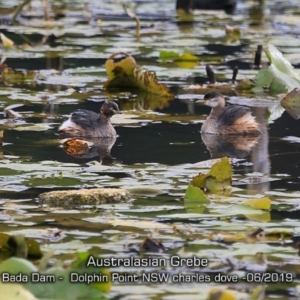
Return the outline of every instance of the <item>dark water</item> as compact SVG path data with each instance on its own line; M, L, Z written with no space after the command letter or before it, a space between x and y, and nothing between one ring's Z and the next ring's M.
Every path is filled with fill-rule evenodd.
M118 134L117 140L112 150L112 155L124 164L144 163L155 162L162 164L171 165L190 163L194 163L212 158L211 157L202 141L200 132L201 124L191 124L184 122L170 123L162 121L151 124L151 122L144 126L115 126ZM64 162L78 162L78 160L66 155L58 145L59 140L57 134L57 130L59 123L55 121L53 128L45 132L28 132L30 131L19 132L7 129L4 134L4 143L10 143L3 148L5 155L14 155L31 157L32 161L53 160L58 160ZM287 136L298 136L298 125L299 121L294 119L285 112L280 118L268 126L269 136L269 158L271 162L271 174L282 173L289 174L295 177L298 173L297 159L299 154L300 144L287 142L281 139ZM78 108L90 109L97 112L100 104L88 101L85 103L74 105L56 105L57 114L69 114L74 110ZM180 115L189 115L187 105L175 99L169 107L159 111L169 114ZM209 113L210 109L204 106L196 106L193 119L198 120L200 116ZM34 105L26 106L26 104L18 110L41 112L44 106L38 105ZM28 122L39 122L40 118L27 118ZM51 139L58 142L48 146L46 142ZM83 163L93 159L82 160ZM250 160L250 154L245 158ZM54 120L46 120L46 122L50 122Z

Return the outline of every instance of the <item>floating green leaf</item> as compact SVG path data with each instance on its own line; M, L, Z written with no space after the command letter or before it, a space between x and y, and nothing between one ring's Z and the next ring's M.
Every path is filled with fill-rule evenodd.
M185 193L185 197L184 195L185 200L193 201L197 201L197 203L208 203L210 202L208 198L207 198L202 190L198 187L196 187L191 184L190 183Z
M191 53L185 52L181 54L177 52L173 51L168 51L162 50L159 55L160 59L164 61L183 61L190 62L199 61L199 58Z
M7 259L0 263L0 274L4 272L7 272L11 274L17 275L21 273L27 275L32 274L30 273L35 272L39 269L28 260L21 258L13 257L8 259Z
M206 176L205 181L205 186L208 191L215 192L219 192L224 191L229 187L231 186L232 171L232 167L227 157L223 157L220 162L215 163L212 167L210 171Z
M35 240L31 238L25 238L24 235L18 234L20 235L12 235L12 236L2 233L0 233L0 256L3 260L3 258L8 258L12 256L20 257L25 258L29 257L36 258L41 258L42 256L42 252L41 252L39 243Z
M271 200L268 198L266 197L262 197L264 198L258 198L248 199L243 202L243 204L251 207L255 209L268 210L270 209L271 205Z
M178 52L172 51L161 50L159 54L159 58L164 61L173 61L179 57L181 55Z
M193 178L186 191L185 198L191 200L195 199L202 198L204 194L202 190L206 190L210 192L223 192L227 190L231 186L232 174L232 168L228 158L224 156L220 161L216 162L211 168L208 174L201 174L201 173Z
M227 180L230 180L231 182L232 172L232 167L227 157L223 157L220 162L215 163L212 167L210 171L207 175L207 176L211 176L215 178L217 182L223 182Z

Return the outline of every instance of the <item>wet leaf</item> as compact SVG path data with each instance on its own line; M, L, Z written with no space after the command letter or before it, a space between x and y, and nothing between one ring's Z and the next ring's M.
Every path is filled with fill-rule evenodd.
M227 157L223 157L220 162L215 163L212 167L210 171L206 176L205 181L205 186L209 191L214 192L223 191L227 189L231 186L232 171L232 167Z
M38 124L24 126L20 126L13 129L19 131L45 131L51 128L52 127L51 124L43 123L38 123L40 124L36 123Z
M20 266L17 268L11 265L14 263L20 265L31 266L26 269L23 267L21 272L25 274L30 274L29 278L28 282L24 283L25 287L37 297L43 299L47 294L47 298L56 299L94 299L96 298L100 300L107 298L103 295L110 291L111 287L110 273L107 269L93 265L95 264L88 265L90 254L86 252L87 253L79 253L75 261L67 268L62 268L63 263L59 261L55 264L58 265L42 272L35 269L33 269L33 265L25 260L19 260L16 262L11 259L7 260L0 264L0 270L4 270L13 274L15 272L20 270ZM92 276L97 275L100 280L93 280L87 283L87 279L80 283L76 279L80 275L85 275L85 276L92 275ZM50 279L53 281L44 281L39 279L38 284L30 279L35 278L43 278L46 276L50 276L56 280ZM71 279L76 280L76 284L71 282ZM49 260L53 257L49 256ZM33 271L35 274L31 274Z
M232 42L240 39L241 37L241 32L239 28L230 26L229 25L225 25L226 41L227 43L231 43Z
M200 174L194 177L188 187L185 194L185 199L194 201L198 199L198 200L203 201L208 201L202 189L213 193L220 192L228 192L230 195L230 190L228 189L231 185L231 178L232 168L228 158L224 157L219 161L213 164L208 174L204 175L205 174Z
M0 35L2 42L4 48L13 48L14 46L14 42L10 39L6 37L2 32Z
M168 51L162 50L161 52L160 50L159 56L162 61L166 61L185 62L198 62L199 60L199 58L191 53L185 52L181 54L177 52L173 51Z
M197 67L199 63L198 64L198 59L197 61L195 60L176 60L175 62L178 67L184 69L191 69Z
M39 243L35 240L31 238L25 238L25 236L21 234L13 235L12 236L1 233L0 234L0 257L3 258L7 258L13 256L24 258L30 257L33 258L41 258L42 256L42 252L41 252Z
M207 176L208 175L202 174L200 174L194 177L193 178L191 184L195 187L199 187L197 188L204 189L205 187L205 180Z
M284 58L281 52L272 44L268 44L264 49L267 56L271 64L268 68L260 70L256 77L255 89L263 89L264 87L268 87L270 92L277 93L283 92L290 91L300 85L300 77L298 73L294 69L290 62Z
M155 73L149 71L140 67L135 61L133 57L125 53L120 52L114 54L106 61L105 66L106 71L108 76L108 80L103 86L109 89L112 88L128 87L126 88L136 88L147 91L147 92L167 97L173 97L169 89L164 85L159 83Z
M265 297L265 287L262 285L260 285L256 287L255 288L253 291L251 295L251 300L263 300Z
M159 53L159 58L164 61L173 61L179 57L181 55L178 52L172 51L161 50Z
M23 286L21 284L11 283L2 283L0 280L0 289L1 291L0 300L39 300Z
M24 236L22 235L14 235L16 236L11 236L7 242L7 246L9 246L11 251L13 255L17 257L26 258L28 255L28 247Z
M207 300L237 300L237 299L233 292L229 290L223 289L222 289L215 287L210 290L209 293Z
M220 233L214 234L216 233L210 234L209 233L209 238L212 240L222 241L228 243L241 242L245 242L246 240L250 240L250 239L246 234L237 232L238 233Z
M232 167L227 157L223 157L220 162L215 163L212 167L210 171L207 175L207 176L211 176L215 178L218 182L222 182L226 180L230 180L231 182L232 172Z
M176 59L175 60L175 61L179 61L184 62L182 61L191 62L195 62L199 61L199 58L196 56L190 53L186 52L185 52Z
M35 85L35 79L36 73L37 72L28 70L29 71L16 71L10 68L4 68L1 73L2 77L2 81L7 84L26 85Z
M97 282L97 281L92 283L92 286L104 293L109 293L111 289L112 283L110 279L110 273L108 269L106 268L94 266L93 263L90 267L88 264L90 257L91 259L91 254L87 252L80 252L76 254L76 260L73 261L70 268L72 272L75 272L79 274L100 274L108 276L109 281Z
M230 195L230 191L231 181L232 180L226 179L221 182L217 181L215 177L211 176L207 176L205 180L205 186L208 191L213 193L224 192L226 193L224 194Z
M259 198L247 199L247 200L243 202L243 204L251 207L255 209L268 210L270 210L271 206L271 200L269 198L265 197L261 198Z
M293 118L298 119L300 118L300 90L297 88L295 88L290 92L282 99L281 100L281 104L285 109Z
M37 267L31 263L31 262L26 259L22 258L13 257L5 260L0 263L0 274L4 272L8 272L12 274L16 275L20 273L28 275L32 273L37 271Z
M43 255L40 248L40 244L34 239L30 238L26 238L26 241L28 249L28 257L38 259L40 259Z
M185 193L184 199L186 200L184 201L194 201L198 203L208 203L210 202L208 198L206 197L204 193L200 188L196 187L191 184L190 183Z
M275 120L281 117L284 112L284 109L279 103L269 108L269 115L267 119L268 121L268 123L272 123Z
M265 212L261 214L245 214L245 218L246 217L250 220L261 222L270 222L271 220L271 216L270 212Z

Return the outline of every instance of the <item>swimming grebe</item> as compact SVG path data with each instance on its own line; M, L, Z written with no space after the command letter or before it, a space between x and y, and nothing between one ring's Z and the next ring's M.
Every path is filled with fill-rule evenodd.
M212 108L211 112L203 124L201 130L202 133L221 135L247 135L258 136L260 133L260 126L255 120L251 113L250 109L246 107L242 106L225 106L226 104L224 97L220 93L216 92L208 92L204 97L204 99L211 99L205 103Z
M60 135L66 136L81 137L112 137L116 136L116 132L110 120L113 115L117 113L121 113L118 106L115 102L105 100L101 107L99 114L89 110L81 109L76 110L71 114L70 118L66 121L60 126L58 131Z

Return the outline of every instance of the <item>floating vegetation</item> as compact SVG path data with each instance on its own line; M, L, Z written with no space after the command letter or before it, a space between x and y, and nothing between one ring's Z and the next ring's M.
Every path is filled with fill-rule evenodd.
M94 189L83 189L77 190L55 191L47 192L39 195L39 199L41 202L41 204L47 204L51 206L61 206L84 205L97 205L107 203L116 203L124 201L128 201L131 197L130 193L123 189L113 189L109 188L103 189L98 188Z

